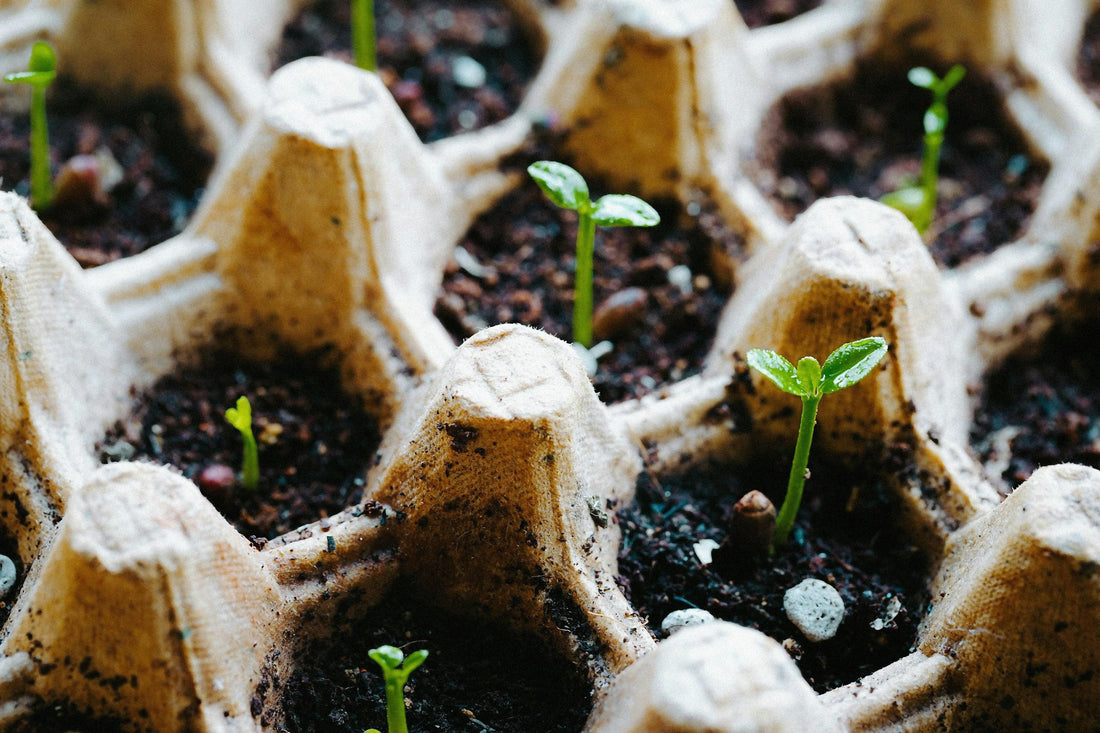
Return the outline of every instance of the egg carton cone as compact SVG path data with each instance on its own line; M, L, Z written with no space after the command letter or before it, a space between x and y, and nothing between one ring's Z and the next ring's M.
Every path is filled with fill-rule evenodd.
M1092 6L1086 2L834 0L784 23L751 30L728 0L527 0L508 4L542 45L543 62L516 114L490 128L423 145L378 77L331 59L303 59L268 76L270 49L301 2L250 2L0 2L0 69L19 69L34 39L55 41L64 74L110 93L166 88L219 160L200 207L183 233L131 258L83 271L19 196L0 194L0 307L5 347L0 369L0 528L14 539L20 573L0 636L0 729L55 703L123 722L130 730L276 731L286 722L277 684L303 662L293 651L329 632L334 617L368 613L401 582L423 600L548 642L587 673L595 695L586 731L636 731L1090 729L1099 717L1100 473L1069 463L1042 468L1014 491L979 463L969 445L975 389L987 375L1060 324L1090 316L1100 284L1095 246L1100 205L1100 113L1073 75L1074 54ZM630 503L642 471L664 478L702 464L786 453L797 421L744 359L752 347L823 357L842 342L869 335L885 338L890 352L863 382L824 401L814 453L843 463L876 465L890 443L911 445L911 469L886 478L903 511L898 529L932 558L931 604L909 654L848 685L817 695L779 642L727 622L704 623L658 642L615 582L621 538L613 509ZM554 336L516 323L493 326L456 345L432 311L453 248L477 216L522 180L503 163L545 126L561 134L561 150L618 189L713 209L745 242L739 252L716 251L714 265L734 286L701 372L613 406L600 402L574 349ZM747 170L772 105L791 90L846 78L864 60L900 65L928 57L988 76L1032 154L1051 165L1034 214L1016 239L950 270L938 266L904 216L874 201L845 196L817 202L790 224L774 210ZM331 347L346 391L362 399L384 433L375 463L364 474L363 502L254 547L188 481L168 467L129 462L100 466L96 442L130 411L131 395L226 343L252 359L269 359L286 344L301 353ZM5 111L26 102L6 88Z

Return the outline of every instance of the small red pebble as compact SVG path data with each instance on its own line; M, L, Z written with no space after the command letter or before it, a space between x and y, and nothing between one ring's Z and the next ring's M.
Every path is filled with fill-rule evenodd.
M221 503L230 499L236 482L236 474L232 468L223 464L212 464L203 468L197 478L196 484L205 497L215 504Z

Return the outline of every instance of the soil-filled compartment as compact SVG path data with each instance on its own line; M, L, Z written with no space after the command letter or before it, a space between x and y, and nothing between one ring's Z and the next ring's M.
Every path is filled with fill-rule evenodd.
M708 611L718 618L754 628L781 642L816 692L822 692L850 683L908 654L915 647L917 626L927 607L929 566L922 552L898 525L899 505L885 477L910 471L905 446L899 446L876 474L845 469L812 455L802 504L789 540L772 555L747 553L727 544L714 551L713 562L704 565L694 546L702 540L726 541L735 503L751 489L762 491L779 508L786 488L789 455L740 466L709 464L668 479L644 473L638 481L636 500L616 514L624 536L619 558L619 585L659 639L664 636L661 621L674 610L696 607ZM790 622L783 609L784 593L808 577L824 581L838 590L846 611L835 638L812 643Z
M476 130L503 119L518 108L526 89L541 63L540 44L503 2L490 0L374 0L379 74L421 139L427 143L462 132ZM309 6L286 27L273 64L275 69L300 57L325 55L351 62L351 4L346 0L319 0Z
M648 393L700 371L731 289L714 258L736 258L743 249L743 240L728 229L714 211L704 205L652 202L662 218L656 227L597 227L594 257L594 341L609 341L612 351L598 358L593 383L603 402L612 403ZM512 321L538 327L564 340L571 341L576 249L577 213L554 206L531 180L526 180L478 218L464 236L446 270L434 312L458 343L484 327ZM601 181L588 180L593 199L609 191Z
M879 200L883 195L913 183L920 173L923 144L923 117L931 102L931 93L908 82L908 67L863 61L844 79L788 93L769 110L758 134L754 157L744 163L750 176L784 218L791 220L819 198L849 194ZM949 119L941 156L937 203L932 225L924 235L936 262L947 269L1020 237L1037 203L1049 164L1030 150L1023 136L1009 116L995 86L976 69L969 69L960 84L946 97ZM946 72L945 64L927 64L938 74Z
M378 665L368 657L368 650L383 645L397 646L407 654L425 648L430 655L410 677L405 691L409 730L480 733L496 731L538 731L542 733L576 733L583 728L591 706L591 689L582 670L532 637L519 636L493 626L429 608L399 583L382 604L370 610L366 618L351 621L338 618L331 626L331 635L308 643L298 655L294 673L279 685L287 732L359 733L372 726L385 731L386 709L383 681Z
M200 361L161 378L149 391L135 398L135 408L129 419L118 424L99 444L103 460L147 460L173 466L196 483L202 492L237 529L259 546L302 525L325 518L361 501L366 472L375 459L380 438L377 423L358 398L343 391L333 353L324 350L302 355L286 351L273 361L257 362L242 359L233 351L216 349L203 354ZM226 421L225 410L235 405L239 396L247 396L252 408L252 428L258 447L260 477L257 489L244 489L237 474L242 466L242 435Z
M138 253L181 232L197 206L213 162L212 156L200 147L185 126L177 103L162 93L149 93L132 99L103 101L61 78L46 91L51 167L55 180L54 205L38 213L48 228L83 267L90 267ZM0 115L0 179L4 187L29 196L30 157L29 114ZM61 170L67 166L78 172L70 176L71 184L63 184Z

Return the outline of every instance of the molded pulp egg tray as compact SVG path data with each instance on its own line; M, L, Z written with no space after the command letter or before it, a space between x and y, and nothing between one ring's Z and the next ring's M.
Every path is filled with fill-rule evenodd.
M295 655L272 653L322 633L332 613L373 607L402 576L431 601L549 639L587 669L595 691L590 731L1091 729L1100 713L1100 473L1075 464L1044 467L1011 492L988 477L968 446L973 409L970 387L1060 323L1081 316L1100 283L1094 244L1100 236L1100 113L1072 77L1072 59L1090 8L1086 2L839 0L783 23L749 31L730 0L512 0L511 8L543 46L543 62L517 114L486 129L423 145L377 77L332 59L304 58L267 77L270 50L299 3L226 0L5 1L0 1L0 57L4 72L21 68L33 40L52 39L68 74L106 90L167 87L218 159L201 207L183 233L132 258L82 271L18 195L0 195L0 302L5 350L0 375L0 522L15 542L22 577L0 644L0 721L11 724L37 705L63 703L151 730L261 730L281 725L277 693L254 699L262 681L290 674ZM903 509L903 527L933 560L928 610L911 654L854 683L816 695L779 642L724 621L692 627L658 643L614 581L621 531L590 508L629 504L640 471L664 477L713 460L737 462L766 445L789 451L798 412L772 408L763 385L734 395L750 347L823 356L844 341L873 334L889 341L889 354L866 381L825 401L814 454L856 462L903 438L912 445L912 469L889 479ZM444 269L473 218L521 181L500 163L552 117L570 156L620 190L711 205L745 242L743 252L716 252L735 284L701 373L609 407L600 401L572 347L547 333L515 324L486 328L457 347L432 312ZM858 60L899 57L959 61L990 78L1034 154L1052 166L1035 213L1019 238L951 270L939 268L905 217L876 202L847 196L819 201L789 225L774 212L742 164L772 103L792 89L845 77ZM374 409L385 433L363 494L379 511L354 506L254 548L176 471L144 462L100 464L95 443L130 410L131 398L232 328L253 334L240 348L263 359L279 344L336 350L345 388ZM751 419L752 430L739 429L719 407L733 399Z

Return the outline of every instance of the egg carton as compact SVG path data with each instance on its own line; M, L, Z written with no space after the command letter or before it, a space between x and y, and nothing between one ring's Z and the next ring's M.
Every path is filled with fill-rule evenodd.
M1078 316L1100 285L1100 266L1091 251L1100 217L1100 115L1069 71L1090 3L1021 0L833 1L783 24L749 31L729 0L517 0L511 4L546 47L542 65L516 115L483 131L422 145L377 77L334 60L302 59L266 78L267 53L298 2L270 3L261 17L248 2L0 1L0 62L14 70L35 37L53 38L68 72L109 92L167 86L220 157L203 203L184 233L137 256L83 272L17 195L0 194L0 308L6 345L0 379L0 522L16 542L24 576L0 642L0 725L10 725L39 704L61 702L149 730L251 731L278 727L282 712L273 693L251 705L261 682L291 673L295 655L271 653L324 633L336 609L369 609L403 576L429 600L547 638L588 669L596 694L588 731L1090 729L1099 715L1100 472L1070 464L1043 468L1004 499L967 448L973 407L966 388L1062 320ZM719 412L747 349L765 345L788 355L821 354L868 330L891 344L883 363L862 383L831 398L821 413L816 455L860 460L898 439L911 441L916 471L893 479L905 531L935 559L931 603L913 653L850 685L815 695L777 641L722 621L686 630L658 644L615 583L619 527L598 522L590 506L630 502L640 470L667 475L710 460L742 461L761 445L788 445L795 419L766 408L759 395L740 395L754 428L738 433ZM718 264L736 280L702 373L622 404L601 404L573 348L546 333L515 324L487 328L457 347L431 313L444 269L457 240L479 212L521 181L499 166L549 116L566 131L564 151L617 187L714 206L747 244ZM788 90L848 75L858 58L931 55L977 68L992 78L1032 149L1052 165L1038 208L1019 239L953 270L938 270L917 233L901 215L873 201L844 197L819 201L789 226L774 213L741 165L771 104ZM281 344L336 347L344 386L375 409L385 436L363 493L382 513L356 506L253 548L179 473L146 463L99 464L95 442L130 409L130 396L200 352L228 328L250 334L238 348L261 359Z

